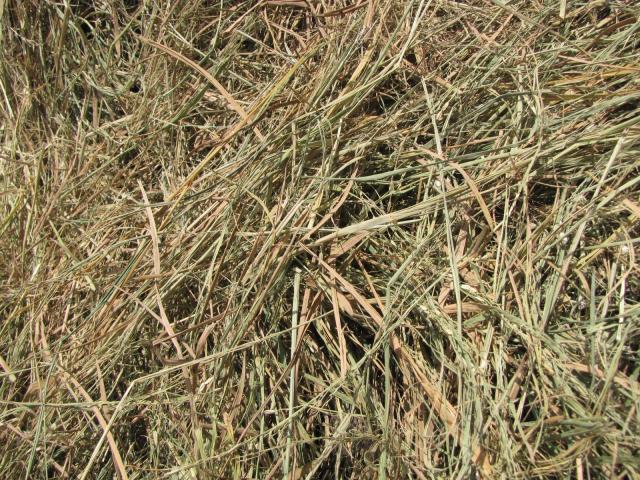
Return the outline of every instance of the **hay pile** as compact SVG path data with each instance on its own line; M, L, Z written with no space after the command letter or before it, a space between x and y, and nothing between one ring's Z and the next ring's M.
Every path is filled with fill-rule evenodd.
M1 478L170 479L229 478L640 478L640 441L638 219L640 215L640 9L634 1L425 0L77 1L8 0L0 3L0 256L0 474Z

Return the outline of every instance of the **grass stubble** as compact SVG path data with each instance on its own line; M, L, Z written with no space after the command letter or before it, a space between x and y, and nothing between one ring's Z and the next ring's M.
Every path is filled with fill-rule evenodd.
M633 1L411 0L98 2L0 1L0 319L0 478L235 478L640 478L639 291L637 256L640 191L640 9Z

